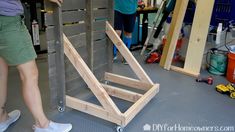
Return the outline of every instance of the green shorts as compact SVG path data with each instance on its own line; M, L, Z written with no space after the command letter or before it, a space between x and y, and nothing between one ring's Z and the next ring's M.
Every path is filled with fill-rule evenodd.
M23 64L29 61L34 60L37 56L36 54L33 46L31 37L25 25L21 16L1 16L0 14L0 57L4 59L8 65L16 65Z

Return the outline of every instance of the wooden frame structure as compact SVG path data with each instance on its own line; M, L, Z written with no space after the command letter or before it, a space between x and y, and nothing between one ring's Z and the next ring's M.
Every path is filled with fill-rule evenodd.
M65 0L61 7L56 6L58 5L48 1L45 1L45 15L46 37L48 49L48 68L50 95L50 106L54 111L56 108L62 113L65 109L65 94L73 96L78 96L84 99L90 96L89 91L87 88L87 85L79 74L67 58L68 57L64 57L63 34L64 33L73 45L73 47L77 50L98 80L103 80L105 72L112 70L112 43L106 36L105 29L105 25L107 20L111 23L113 23L113 0Z
M171 69L175 71L183 73L187 75L194 76L196 77L200 75L201 64L202 62L204 50L210 22L213 9L214 1L215 0L197 0L196 5L196 9L192 26L191 34L189 39L189 43L184 67L182 68L174 66L171 65L172 60L176 46L181 27L187 7L189 0L178 0L180 1L176 1L176 4L172 20L172 24L171 24L167 38L167 40L169 40L164 48L162 58L160 62L160 66L165 67L163 68L169 70Z
M67 95L66 98L66 106L70 107L72 108L86 113L103 119L124 127L141 111L144 107L159 91L159 84L154 84L152 81L144 71L140 65L136 60L109 23L106 21L106 33L119 50L128 63L135 73L138 76L139 80L126 77L110 73L105 73L105 80L119 84L124 85L138 89L146 91L145 95L115 87L110 85L100 83L78 53L66 36L64 34L64 50L65 54L76 69L82 77L88 86L97 98L99 102L100 102L102 106L97 105L87 102L78 99ZM129 101L135 103L124 113L122 113L110 97L110 95L121 99Z

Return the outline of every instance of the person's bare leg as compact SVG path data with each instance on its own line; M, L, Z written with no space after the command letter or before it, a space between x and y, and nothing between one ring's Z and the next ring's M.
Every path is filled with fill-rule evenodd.
M0 122L2 122L6 120L7 120L8 116L8 115L5 109L5 105L7 96L7 86L8 70L8 66L4 60L0 57Z
M44 128L48 126L49 122L49 121L45 115L42 106L42 104L40 91L38 85L38 70L36 65L35 60L33 60L18 66L17 67L18 71L19 70L21 81L22 79L22 88L24 100L27 106L33 115L33 116L35 120L35 125L38 127Z

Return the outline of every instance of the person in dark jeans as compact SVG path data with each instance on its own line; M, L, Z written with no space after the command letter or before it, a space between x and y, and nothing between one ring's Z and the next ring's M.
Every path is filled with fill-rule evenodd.
M114 18L114 28L117 34L121 37L122 34L122 39L124 43L125 43L128 48L129 49L130 49L132 41L132 33L134 29L136 17L136 12L138 4L138 0L114 0L114 13L115 11ZM117 56L117 49L114 45L113 51L114 55L114 60L116 60Z

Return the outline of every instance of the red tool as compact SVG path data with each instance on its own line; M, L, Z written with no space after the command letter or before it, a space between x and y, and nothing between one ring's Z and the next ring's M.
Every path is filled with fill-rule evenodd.
M196 82L204 82L210 85L214 84L213 83L213 79L210 75L210 77L204 78L198 78L197 77Z
M152 63L159 63L160 61L161 55L159 53L155 52L151 53L150 54L146 59L145 62L149 64Z

